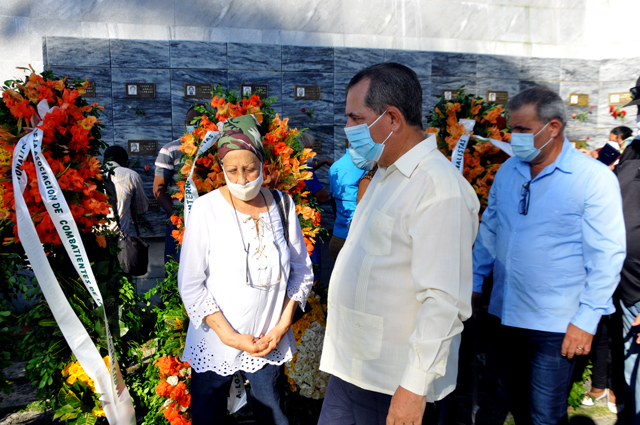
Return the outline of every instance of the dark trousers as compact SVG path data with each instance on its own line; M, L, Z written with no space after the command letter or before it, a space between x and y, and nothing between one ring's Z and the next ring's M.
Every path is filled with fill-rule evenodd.
M344 245L346 239L341 238L334 235L330 238L329 247L330 254L335 262L339 253Z
M565 334L532 330L498 325L495 334L499 343L495 348L497 349L498 371L498 390L515 419L516 424L554 425L567 423L567 400L570 388L571 376L576 362L561 356L561 349Z
M254 373L244 372L251 385L251 389L248 394L256 423L268 425L289 425L288 420L284 413L284 386L285 382L284 365L277 366L268 364ZM212 371L200 373L194 371L192 375L191 388L191 409L193 425L218 425L224 423L226 414L228 397L233 375L225 376L219 375Z
M324 399L318 425L385 425L391 402L393 396L363 389L334 376L331 376ZM445 425L449 398L443 400L435 403L427 403L422 423L424 425Z
M622 326L620 314L616 313L602 317L592 343L592 349L590 356L592 363L592 387L603 389L608 388L612 389L615 394L621 396L624 389L623 378L624 380L624 368L623 345L622 336L620 330Z

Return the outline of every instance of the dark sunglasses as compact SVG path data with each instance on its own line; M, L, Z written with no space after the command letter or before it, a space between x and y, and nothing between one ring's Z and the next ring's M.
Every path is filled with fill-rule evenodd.
M528 213L529 204L530 198L530 185L531 181L527 181L529 182L524 183L522 187L521 192L522 199L520 200L519 207L519 213L525 215L529 214Z

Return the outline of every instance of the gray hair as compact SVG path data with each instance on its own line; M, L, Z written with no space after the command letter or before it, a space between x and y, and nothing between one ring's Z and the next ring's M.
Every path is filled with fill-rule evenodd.
M398 108L409 125L422 129L422 87L415 72L406 66L397 63L390 62L373 65L360 71L351 79L346 89L347 94L353 86L366 79L371 82L364 100L365 106L373 110L376 114L381 115L390 105Z
M300 138L300 142L304 148L312 149L314 144L315 140L314 136L309 132L305 131L301 133Z
M507 108L510 112L514 112L526 105L534 105L538 120L545 124L549 122L553 119L560 121L564 130L567 123L565 104L559 95L547 87L543 86L536 86L522 91L508 101Z

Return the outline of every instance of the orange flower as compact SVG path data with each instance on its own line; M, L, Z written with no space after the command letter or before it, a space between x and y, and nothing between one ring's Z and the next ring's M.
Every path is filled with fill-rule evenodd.
M104 235L98 234L100 235L96 235L96 240L99 246L103 248L106 248L106 239Z

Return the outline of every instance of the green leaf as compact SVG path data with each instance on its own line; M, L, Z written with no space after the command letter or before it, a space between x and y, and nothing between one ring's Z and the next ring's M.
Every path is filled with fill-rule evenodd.
M96 424L98 418L96 417L91 413L84 413L80 415L79 415L78 419L75 422L75 424L80 425L92 425Z
M40 326L46 327L50 327L57 326L57 323L55 319L51 318L52 319L44 319L39 321L38 324Z
M65 397L65 399L66 403L75 409L80 408L82 403L80 399L77 397L75 393L71 392L69 392Z

